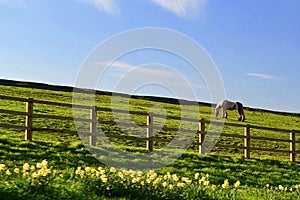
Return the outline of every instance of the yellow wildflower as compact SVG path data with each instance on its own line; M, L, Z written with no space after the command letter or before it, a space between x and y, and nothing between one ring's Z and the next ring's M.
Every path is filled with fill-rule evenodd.
M198 180L200 175L198 172L196 174L195 172L194 179L197 180Z
M117 171L116 168L112 167L110 168L110 172L115 173Z
M23 172L25 172L29 170L30 169L30 165L27 163L26 162L23 166Z
M174 175L173 173L172 178L174 181L178 181L179 179L177 175L175 173Z
M211 182L207 180L203 182L204 187L205 186L208 186L210 183Z
M146 184L144 183L146 182L142 181L139 183L143 186Z
M281 185L278 186L279 190L283 191L284 189L285 188Z
M182 181L188 184L191 184L192 182L189 178L185 177L182 177L181 180Z
M268 187L271 185L267 184L265 186L266 188L270 188Z
M124 179L124 174L122 172L118 172L118 176L122 179Z
M167 172L164 176L163 178L166 180L169 179L173 178L172 177L170 172Z
M199 181L200 184L205 181L206 181L206 177L203 176Z
M138 171L137 174L138 177L140 177L144 174L143 173L142 171Z
M162 186L165 187L167 187L168 183L167 182L163 182Z
M47 168L48 166L48 161L47 160L43 160L41 163L43 168Z
M169 186L170 191L171 190L175 187L171 184Z
M28 176L29 174L29 172L24 172L23 170L23 176Z
M130 174L130 177L133 178L135 177L136 173L135 171L131 170L129 170Z
M35 165L37 166L35 167L39 169L42 168L42 163L38 163Z
M32 175L33 178L39 178L40 176L40 174L36 172L35 171Z
M31 171L34 171L36 169L34 165L33 164L30 168Z
M224 189L229 187L229 182L227 178L222 185L222 189L223 187Z
M154 186L161 182L162 178L158 177L160 178L156 178L153 182L153 186Z
M181 182L179 183L177 183L177 187L184 187L185 185L185 183Z
M88 172L92 171L91 170L91 168L89 167L85 167L85 171Z
M8 176L12 174L8 169L6 172L6 176L7 174Z
M14 173L18 174L20 171L20 169L19 168L15 168L14 171Z
M107 176L104 174L100 176L100 178L103 183L107 183L108 181Z
M140 177L136 177L138 178L133 178L132 181L132 183L136 183L140 181Z
M130 175L129 174L129 171L125 170L122 170L122 173L126 176Z
M100 176L100 172L98 171L96 171L96 177L99 177Z
M235 186L236 188L240 186L240 181L239 180L234 184L234 188Z
M5 168L5 164L0 164L0 172L4 170Z
M76 171L75 170L75 174L80 175L81 173L81 167L78 167Z
M216 190L217 186L216 185L212 185L211 188L213 191Z
M151 183L152 179L147 179L146 181L149 185Z
M59 174L60 178L64 178L64 174L60 174L60 176Z

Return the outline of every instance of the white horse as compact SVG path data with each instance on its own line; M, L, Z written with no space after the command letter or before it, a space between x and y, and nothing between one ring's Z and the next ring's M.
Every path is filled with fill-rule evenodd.
M219 113L219 112L222 108L222 118L227 118L227 114L226 110L233 110L237 109L240 116L238 120L239 121L245 121L246 119L244 113L243 104L239 102L233 102L226 100L222 100L216 105L215 112L215 116L218 117Z

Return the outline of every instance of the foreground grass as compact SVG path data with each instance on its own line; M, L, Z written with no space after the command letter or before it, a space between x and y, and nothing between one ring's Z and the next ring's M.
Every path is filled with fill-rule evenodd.
M146 179L149 171L145 171L138 181L133 179L130 174L122 178L118 172L129 171L131 169L120 169L112 174L109 167L102 164L90 154L79 141L74 139L68 144L57 141L53 142L49 141L45 142L39 141L33 142L23 141L23 132L2 132L0 139L1 143L0 150L0 163L5 165L0 174L0 193L1 199L100 199L108 198L151 199L264 199L300 199L298 185L300 181L299 175L300 171L299 165L288 162L264 159L260 160L256 159L244 160L236 156L225 157L211 156L200 159L196 153L192 151L186 153L173 163L155 172L155 178L148 183ZM47 166L51 171L45 176L36 174L39 170L37 163L41 163L43 159L47 160ZM175 182L157 179L169 174L176 174L179 180ZM26 162L30 167L35 166L28 175L24 176L21 170ZM95 174L99 169L104 169L108 181ZM192 180L191 185L182 180L182 176ZM225 180L228 180L228 187L222 188ZM195 180L195 174L199 175L199 179ZM237 187L233 186L237 182L241 184ZM203 176L207 179L199 182ZM160 183L153 185L156 179Z
M197 147L193 147L173 163L155 172L159 178L169 173L178 175L180 180L184 176L193 182L182 187L177 187L177 183L173 184L174 188L164 187L163 182L153 187L153 181L141 188L141 181L133 185L132 180L128 177L123 180L115 173L111 173L109 168L101 163L87 151L78 136L73 136L54 132L48 133L34 132L33 142L24 141L24 132L11 129L0 128L0 164L6 165L0 175L0 199L18 199L22 198L33 199L49 198L54 199L81 199L110 198L117 197L137 199L145 198L154 199L233 199L297 199L299 195L298 189L300 168L299 164L288 162L288 155L279 153L257 152L251 152L252 159L248 160L242 159L243 152L238 149L228 149L216 148L206 158L198 158ZM267 112L260 110L246 109L247 123L257 125L291 129L299 129L299 115L280 113ZM6 95L52 101L72 103L72 93L65 92L6 86L0 86L2 95ZM155 102L145 99L130 99L129 109L127 104L120 104L128 101L123 97L115 97L121 108L138 111L159 111L164 110L168 116L180 116L180 105L162 102ZM52 171L47 176L33 177L33 173L40 169L31 170L28 176L24 177L22 173L14 173L16 168L22 169L25 162L34 167L43 160L47 160L47 167ZM34 126L70 130L76 130L74 122L70 121L35 119ZM53 114L63 116L72 116L72 110L53 106L37 105L33 108L35 113L44 114ZM126 151L143 153L145 148L145 142L128 141L113 139L114 144L121 146ZM0 114L1 123L6 124L24 125L26 117ZM25 111L25 103L0 100L0 108L21 111ZM252 144L275 149L289 149L288 143L260 142ZM86 167L93 169L103 168L108 179L106 183L99 177L94 177L86 171ZM97 95L97 106L111 108L111 96L105 95ZM268 136L278 138L289 138L289 135L265 131L253 131L252 133L259 136ZM105 133L126 134L124 130L117 126L102 126L101 128ZM210 119L211 107L200 105L200 118ZM221 137L219 143L241 145L243 140ZM243 129L237 129L230 127L224 127L223 131L227 133L238 133L243 134ZM99 112L98 117L105 120L114 119L113 113L105 113ZM145 124L145 116L135 116L130 116L135 123ZM227 122L236 122L236 112L230 112ZM209 184L200 183L194 176L199 172L199 179L206 177ZM166 124L171 127L178 127L178 122L167 120ZM158 132L159 136L165 137L177 133L170 132ZM84 172L84 178L75 173L79 166ZM154 150L165 146L161 143L154 143ZM229 187L223 188L224 180L228 180ZM240 182L240 186L236 188L233 183ZM89 117L89 111L82 114ZM121 121L127 117L118 116ZM143 176L144 180L148 172L144 172ZM190 108L191 113L196 108ZM119 160L118 162L126 162L126 160ZM130 129L129 133L133 134Z
M8 168L5 164L0 164L0 194L3 199L97 199L114 198L145 199L300 199L300 184L289 187L285 187L281 185L271 186L267 184L263 187L249 187L246 185L241 185L241 181L231 182L227 178L220 184L214 184L210 179L209 175L203 176L198 172L189 177L185 176L179 176L175 173L168 172L164 174L159 174L153 171L146 172L129 170L118 170L112 167L82 167L80 166L75 169L62 170L49 165L47 160L42 161L31 165L28 163L12 168Z

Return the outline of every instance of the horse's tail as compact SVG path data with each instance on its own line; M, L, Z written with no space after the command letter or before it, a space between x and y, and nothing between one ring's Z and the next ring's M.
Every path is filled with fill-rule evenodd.
M239 102L236 102L239 115L240 115L239 121L245 121L246 120L243 107L243 104Z

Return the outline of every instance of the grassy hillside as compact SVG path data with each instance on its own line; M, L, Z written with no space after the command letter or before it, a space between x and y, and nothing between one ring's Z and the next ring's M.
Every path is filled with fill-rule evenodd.
M162 174L169 172L184 176L193 177L196 172L203 176L209 176L210 184L221 185L227 178L231 184L239 180L242 186L239 193L241 199L253 197L269 199L276 199L279 194L281 199L294 199L297 195L295 185L300 184L300 179L298 175L300 171L299 165L288 162L288 156L280 153L256 152L251 153L252 160L242 160L243 151L238 149L229 149L215 148L213 152L201 160L198 156L196 147L193 147L175 162L156 172ZM78 166L85 167L105 167L86 150L78 136L72 136L67 134L34 132L33 142L24 141L24 131L0 128L0 162L11 168L21 166L25 163L32 165L44 159L48 160L50 166L53 166L63 174L72 174ZM53 86L41 84L1 80L0 85L0 95L4 95L67 103L72 103L72 88ZM140 111L165 112L169 116L181 116L180 107L176 100L156 97L135 97L128 99L127 95L119 95L113 100L118 102L118 108L128 109L127 101L129 101L129 111ZM247 124L288 129L300 129L299 122L300 118L299 114L281 113L250 108L246 108ZM40 127L75 130L73 121L35 119L34 126ZM39 104L34 106L34 112L41 114L53 114L63 116L72 116L72 110L53 106L47 106ZM145 147L145 141L136 142L113 139L114 143L129 151L143 151ZM0 114L1 124L25 125L25 117L6 114ZM0 100L0 109L7 109L19 111L25 111L25 103L6 100ZM200 109L200 118L211 119L211 109L208 104L202 103L195 107L187 107L188 112L192 114L195 109ZM111 108L111 94L106 92L98 92L96 98L96 105L107 108ZM256 141L253 145L259 147L267 147L277 149L289 149L289 143L267 142ZM255 135L289 139L289 135L267 131L257 131L250 132ZM102 125L101 127L106 133L121 134L127 133L115 125ZM242 145L242 139L221 137L219 141L222 144ZM223 132L228 133L238 133L243 134L243 129L228 127L224 127ZM237 112L229 111L229 118L225 121L237 123ZM139 124L145 124L145 116L138 116L132 115L132 120ZM97 117L104 120L113 119L113 114L100 112ZM293 188L293 192L282 192L278 189L278 185ZM173 127L178 127L178 122L171 120L165 120L166 125ZM227 194L223 194L215 199L228 199L232 190ZM161 137L174 134L170 131L158 133ZM154 143L154 149L164 147L164 143ZM266 192L264 188L267 183L275 189ZM70 175L70 183L63 183L64 187L75 183ZM126 116L119 115L119 121L125 120ZM197 124L191 124L191 128L197 128ZM155 123L159 124L164 122L159 120ZM82 115L89 116L88 111ZM79 196L80 189L75 193ZM212 194L205 194L212 198Z

